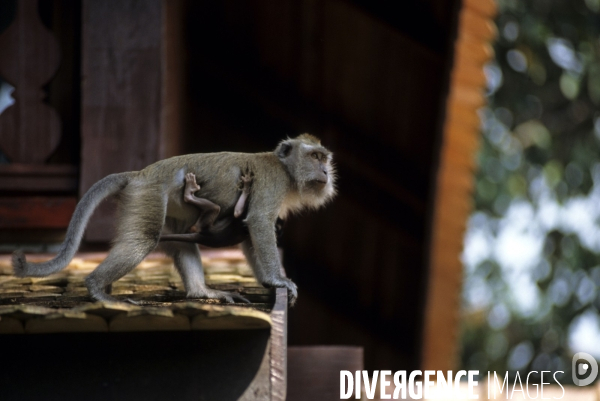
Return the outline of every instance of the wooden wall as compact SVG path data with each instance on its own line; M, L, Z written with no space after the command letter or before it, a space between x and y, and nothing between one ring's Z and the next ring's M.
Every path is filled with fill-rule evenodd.
M59 241L77 202L80 144L79 138L80 26L80 3L75 1L61 0L39 3L35 0L0 2L0 84L6 82L15 88L11 95L15 102L0 113L0 243Z
M183 57L181 23L181 0L125 0L116 2L83 0L82 13L82 71L81 130L82 146L80 194L84 194L95 182L112 173L139 170L160 159L182 153L179 144L181 99L184 85L181 81ZM96 211L88 226L86 240L96 242L108 242L114 237L114 204L105 201Z
M138 170L159 159L160 141L161 81L161 30L161 0L138 1L128 0L115 2L84 0L82 10L82 121L81 125L82 147L82 169L80 193L84 194L94 183L109 174L126 171ZM104 203L96 211L87 229L86 239L93 241L106 241L112 238L113 212L111 203Z
M411 17L401 16L384 2L354 2L338 0L187 2L185 35L189 51L188 102L185 147L187 152L224 150L259 151L273 148L283 137L309 131L321 137L324 144L334 151L339 174L339 197L323 211L291 218L284 230L283 243L288 274L298 283L300 290L299 304L290 313L290 344L365 344L366 368L410 369L418 367L426 274L429 213L444 99L447 90L456 3L452 1L406 2Z

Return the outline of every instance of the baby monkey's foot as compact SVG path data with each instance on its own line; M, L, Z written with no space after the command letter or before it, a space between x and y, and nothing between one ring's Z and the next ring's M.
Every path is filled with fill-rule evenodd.
M189 202L190 199L194 198L194 193L200 190L202 188L197 184L195 174L191 173L187 173L185 177L185 182L186 184L184 192L184 201Z
M237 218L243 215L244 211L246 207L247 199L249 195L254 175L247 166L245 172L242 172L238 183L238 189L241 189L242 192L235 206L234 211L234 217Z

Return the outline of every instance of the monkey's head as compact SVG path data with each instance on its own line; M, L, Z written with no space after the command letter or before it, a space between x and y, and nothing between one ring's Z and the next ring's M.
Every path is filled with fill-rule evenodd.
M329 150L322 146L319 139L309 134L303 134L295 138L283 140L277 147L275 153L287 169L300 196L300 201L305 207L318 208L333 198L336 192L335 187L335 170L332 161L332 154Z

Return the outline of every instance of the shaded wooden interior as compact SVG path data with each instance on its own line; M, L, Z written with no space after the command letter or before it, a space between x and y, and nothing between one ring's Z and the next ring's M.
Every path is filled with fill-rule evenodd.
M460 273L457 245L469 207L470 176L477 129L475 110L482 104L483 74L480 67L491 56L479 52L492 37L485 30L493 13L493 1L405 0L400 13L395 2L352 0L257 0L237 1L149 0L145 1L55 0L39 6L42 20L59 42L63 55L58 72L46 87L48 104L57 110L63 122L62 141L38 169L63 168L62 187L43 189L27 183L16 159L0 166L0 204L15 207L37 196L36 220L11 219L3 205L2 239L21 231L29 239L34 229L42 233L65 228L76 199L96 181L109 173L140 169L158 159L177 154L226 150L250 152L272 150L281 139L305 132L316 134L334 152L339 179L337 198L323 210L290 218L285 227L282 241L285 269L301 290L298 305L289 312L289 343L293 345L336 344L364 346L366 369L417 369L425 346L423 328L427 320L427 328L441 339L443 358L430 360L429 368L451 369L457 321L455 314L445 321L434 317L456 312ZM453 129L467 133L464 147L458 134L458 164L466 167L448 172L450 179L440 178L449 154L442 152L451 119L468 122ZM114 212L108 202L96 212L86 235L89 244L106 244L112 237L111 220ZM452 188L454 178L465 185L455 194L460 208L453 218L458 222L447 227L434 211L445 206L436 197L442 185ZM428 269L433 259L442 266L440 280L445 280L445 265L456 285L437 293ZM447 103L448 95L459 82L467 82L466 89L458 92L456 103ZM456 79L453 60L473 60L460 73L463 80ZM454 241L449 248L437 241L431 227ZM79 172L78 188L67 187L74 170ZM471 35L461 36L463 26L475 27ZM63 201L52 209L48 205L59 198ZM455 47L457 34L465 45ZM10 188L6 176L19 184Z
M486 81L483 71L483 65L492 59L494 52L490 42L495 38L496 30L493 20L496 13L496 3L491 0L463 0L458 22L459 27L455 45L453 66L450 75L450 89L446 102L446 110L441 138L438 170L435 179L435 196L433 201L427 284L422 341L423 341L421 364L422 369L450 369L457 366L459 351L458 347L460 332L459 327L461 304L462 264L458 257L463 249L463 235L472 206L471 197L474 183L473 175L477 167L475 157L480 139L478 109L484 106L486 101L483 91Z
M264 2L186 2L187 90L184 151L201 152L222 150L259 151L271 148L283 137L309 131L319 136L334 153L339 177L339 196L324 210L290 218L285 226L282 244L288 273L301 289L300 303L290 313L290 344L344 344L365 346L366 368L412 369L418 366L426 273L428 211L437 156L437 144L448 78L456 5L453 1L411 2L410 18L397 16L390 5L341 1Z

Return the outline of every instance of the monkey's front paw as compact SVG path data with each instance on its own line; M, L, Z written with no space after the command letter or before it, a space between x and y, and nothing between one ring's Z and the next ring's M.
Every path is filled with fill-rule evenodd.
M296 302L298 296L297 285L292 281L288 279L286 283L286 287L288 290L288 296L289 304L290 306L294 306Z
M297 286L291 279L287 278L283 278L270 282L265 282L261 284L266 287L287 288L288 292L288 300L290 306L294 306L296 302L298 295Z

